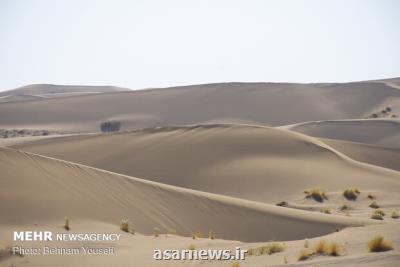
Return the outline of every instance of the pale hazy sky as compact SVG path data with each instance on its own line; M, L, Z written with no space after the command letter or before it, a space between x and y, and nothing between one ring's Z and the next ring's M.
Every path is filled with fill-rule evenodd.
M392 77L400 76L400 1L382 0L299 1L233 0L158 0L105 1L75 0L0 0L0 90L10 89L28 84L39 83L101 85L112 85L128 87L135 89L153 87L230 81L341 82Z

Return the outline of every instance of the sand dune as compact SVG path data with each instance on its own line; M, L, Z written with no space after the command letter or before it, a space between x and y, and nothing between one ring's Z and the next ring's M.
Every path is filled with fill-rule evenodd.
M391 148L374 145L339 140L331 139L323 139L319 139L331 147L337 150L355 160L379 166L400 171L400 148Z
M76 162L116 172L177 186L264 202L273 203L285 200L291 196L302 195L303 190L312 187L324 187L328 190L342 190L349 186L356 186L366 190L373 189L388 192L397 192L400 188L400 173L398 172L361 163L354 161L314 138L285 130L265 127L225 125L209 125L203 126L163 128L115 134L62 137L17 145L16 148L44 155Z
M188 235L193 231L200 231L204 233L211 229L222 238L255 241L275 239L286 240L315 236L334 231L335 227L369 224L368 220L348 218L341 216L329 216L273 206L165 185L125 176L67 162L21 152L9 149L0 148L1 199L0 204L1 219L0 226L9 225L28 225L61 220L66 214L73 220L91 220L118 224L121 218L131 218L138 233L153 233L153 227L158 227L163 231L173 230Z
M400 93L398 79L383 80L341 84L231 83L200 85L121 92L122 88L42 85L29 86L0 94L0 128L13 132L22 129L52 131L69 135L8 138L0 141L0 151L0 248L13 242L11 232L17 230L47 230L63 233L63 217L70 216L72 232L114 232L123 234L122 241L102 244L115 246L116 256L61 255L13 256L0 257L0 266L144 266L232 266L230 261L154 261L151 256L154 249L186 249L193 244L197 248L212 249L257 248L272 240L286 241L284 251L273 255L249 256L239 265L257 267L282 265L285 259L297 266L393 266L399 261L399 220L391 217L392 212L400 209L400 146L400 121L389 117L400 114ZM297 262L299 251L304 245L304 237L314 244L320 239L340 242L346 252L339 257L316 255L304 262ZM367 252L366 243L377 232L394 241L394 250L377 254ZM100 122L114 120L122 122L122 132L113 134L98 134ZM303 190L320 187L326 190L327 199L321 202L305 197ZM370 220L372 198L386 214L382 221ZM356 186L361 192L355 202L343 197L343 189ZM137 235L122 232L119 228L120 219L130 219ZM217 235L217 240L190 237L192 232L206 234L211 230ZM78 243L59 242L52 244L64 247L83 245L100 246L94 242ZM162 234L158 237L151 236L157 226ZM363 119L377 113L380 119ZM279 201L285 201L285 207L275 206ZM43 246L41 242L31 242L32 246Z
M0 117L0 128L36 128L66 132L88 132L99 131L99 125L101 121L112 120L122 121L122 128L127 130L160 126L213 123L244 123L277 126L317 120L354 119L368 117L373 113L387 107L391 107L394 115L400 113L400 91L382 82L367 82L336 84L301 84L279 83L232 83L197 85L171 88L87 95L78 97L70 97L0 104L0 114L7 114Z
M346 140L348 141L372 144L388 147L400 148L400 121L393 119L379 119L375 120L347 120L306 122L288 126L284 128L311 136L332 139Z
M48 98L54 98L86 94L95 93L100 93L122 91L126 91L130 89L112 86L91 86L69 85L38 84L33 84L14 89L0 92L0 102L10 102L21 101L38 100Z
M9 102L21 101L36 100L44 99L46 97L35 95L28 95L24 94L18 95L13 95L9 94L11 95L5 95L0 97L0 103Z

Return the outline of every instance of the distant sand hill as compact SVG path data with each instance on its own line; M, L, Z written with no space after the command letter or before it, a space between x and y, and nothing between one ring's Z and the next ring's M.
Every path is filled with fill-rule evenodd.
M368 117L383 110L387 107L391 107L391 115L400 115L400 90L384 81L365 82L334 84L302 84L280 83L229 83L198 85L158 89L83 95L79 97L69 97L46 99L35 101L4 103L0 104L0 114L7 114L0 117L0 128L15 128L26 127L67 132L90 132L99 131L99 126L102 121L116 120L122 122L122 129L129 130L161 126L214 123L242 123L275 126L279 126L309 121L348 119L359 119ZM91 89L98 91L98 86Z
M98 93L114 92L119 91L125 91L129 90L129 89L112 86L91 86L69 85L63 85L41 84L33 84L6 91L0 92L0 102L11 102L22 101L37 100L49 98L55 98L71 96L75 96L87 94Z

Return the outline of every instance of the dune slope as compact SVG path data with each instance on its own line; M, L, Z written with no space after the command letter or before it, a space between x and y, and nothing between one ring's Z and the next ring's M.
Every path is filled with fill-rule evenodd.
M264 202L273 203L284 200L292 195L302 194L303 190L312 187L323 187L328 190L342 190L349 186L356 186L362 189L373 189L396 193L400 188L400 173L395 171L364 164L354 161L314 138L285 130L265 127L225 125L166 128L114 134L63 137L47 139L15 146L16 148L36 153L79 163L133 176L177 186Z
M2 215L0 219L0 226L17 225L60 221L66 214L73 220L91 220L119 224L120 218L130 218L138 232L151 233L154 227L159 227L163 232L172 230L188 235L193 231L207 232L210 228L222 238L254 241L275 239L284 240L315 236L333 231L337 227L368 224L367 220L317 214L231 198L160 184L104 171L80 165L4 148L0 148L0 211Z

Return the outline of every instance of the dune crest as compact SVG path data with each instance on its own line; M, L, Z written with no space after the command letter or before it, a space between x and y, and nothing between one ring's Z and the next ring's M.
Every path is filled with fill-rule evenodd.
M308 135L321 138L336 139L348 141L364 143L378 145L393 148L400 148L400 121L396 119L369 119L365 120L347 120L325 121L319 121L307 122L281 127Z

